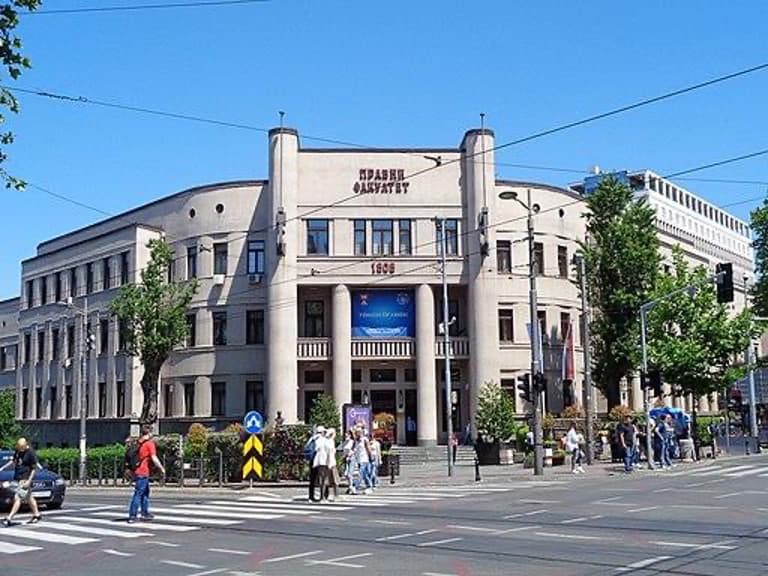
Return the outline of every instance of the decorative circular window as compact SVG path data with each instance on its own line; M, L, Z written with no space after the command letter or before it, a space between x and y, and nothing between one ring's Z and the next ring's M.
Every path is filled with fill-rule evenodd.
M218 214L219 214L223 213L224 209L224 205L220 203L216 205L215 209Z
M196 212L194 208L191 208L189 211L189 216L190 218L194 218L196 214Z

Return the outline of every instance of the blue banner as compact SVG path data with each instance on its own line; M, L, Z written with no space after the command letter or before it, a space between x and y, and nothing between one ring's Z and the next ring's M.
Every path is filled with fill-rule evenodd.
M364 290L352 292L352 336L366 338L385 338L414 337L415 333L414 300L413 292L409 290Z

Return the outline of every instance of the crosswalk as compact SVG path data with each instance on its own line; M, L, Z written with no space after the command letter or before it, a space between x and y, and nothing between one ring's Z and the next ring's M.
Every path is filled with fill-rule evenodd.
M41 523L34 525L24 524L26 517L19 517L20 523L12 527L0 529L0 557L41 550L43 546L82 546L97 547L107 554L120 557L120 552L110 547L116 542L191 532L207 528L225 528L245 523L289 519L323 518L339 512L363 511L391 506L410 506L508 492L521 485L496 485L441 487L418 490L402 488L391 488L369 495L341 496L336 501L322 504L310 503L303 497L272 497L263 493L259 495L247 495L234 500L206 499L201 502L158 505L151 508L154 518L151 522L127 524L125 505L108 505L62 511L58 513L46 515Z
M718 465L710 465L703 468L687 469L672 472L667 475L671 477L686 476L693 478L700 478L704 480L722 478L728 478L733 479L746 478L755 476L764 478L768 477L768 467L762 464L729 465L726 463Z

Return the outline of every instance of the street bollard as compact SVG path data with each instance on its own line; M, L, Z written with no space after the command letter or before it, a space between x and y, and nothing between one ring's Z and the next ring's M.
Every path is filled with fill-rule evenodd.
M99 457L98 472L99 476L98 479L98 485L101 486L103 481L103 457Z
M58 459L57 462L57 471L59 476L61 476L61 459Z
M391 486L395 484L395 466L390 456L389 462L390 482Z
M70 467L69 476L70 484L74 484L74 461L70 460Z
M218 484L219 488L223 487L223 476L224 472L223 457L223 453L221 449L217 447L216 450L219 456L218 479Z
M113 457L113 486L117 486L117 457Z
M204 476L205 472L204 465L204 459L201 457L199 460L198 469L199 481L199 485L201 488L204 484Z
M477 456L476 455L474 459L475 475L475 482L479 482L481 481L480 468L479 460Z
M166 454L163 454L163 471L167 470L167 461ZM161 486L165 486L166 484L166 475L164 472L161 477Z

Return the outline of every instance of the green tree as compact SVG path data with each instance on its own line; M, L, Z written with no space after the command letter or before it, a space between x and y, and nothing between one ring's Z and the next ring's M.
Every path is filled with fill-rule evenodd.
M182 343L188 335L186 313L198 286L197 281L181 282L168 282L168 272L175 256L164 239L149 240L150 261L141 273L141 283L124 285L111 304L111 310L125 325L126 348L130 354L139 358L144 369L141 381L143 404L140 420L141 424L154 424L157 418L157 398L159 377L161 369L174 347Z
M23 436L22 428L16 420L15 390L11 389L0 390L0 448L11 448L18 437Z
M338 408L333 397L326 393L321 393L315 400L310 412L309 423L314 426L321 425L327 428L333 428L339 431L341 426L341 421Z
M610 176L603 179L597 189L586 198L586 223L587 241L580 244L585 263L587 293L594 314L590 325L592 338L593 360L592 374L595 384L604 393L610 408L620 403L619 386L622 379L629 378L638 368L640 361L639 330L639 308L648 300L654 288L660 265L659 246L654 223L655 211L642 199L635 199L631 189Z
M650 363L662 372L664 378L672 387L674 394L680 396L692 394L695 398L726 389L739 375L740 369L734 367L734 361L746 348L752 335L756 335L751 309L747 309L734 316L729 315L728 305L717 303L716 289L706 268L702 266L691 268L679 247L673 249L674 273L660 275L652 299L657 298L692 285L697 287L692 293L683 292L660 302L648 314L648 348Z
M12 80L18 79L24 69L29 69L31 65L30 61L22 52L22 41L16 34L16 29L19 23L19 12L23 10L35 11L41 4L41 0L11 0L0 4L0 59L7 74ZM14 114L19 112L19 104L11 90L4 86L0 86L0 109L6 109ZM15 188L20 190L25 187L24 181L11 175L0 166L0 178L4 181L6 188ZM5 162L7 156L3 148L13 143L14 137L13 132L8 131L0 133L0 165ZM5 122L5 115L0 111L0 123ZM0 82L5 83L5 79L0 73Z
M751 226L753 234L753 246L757 279L752 289L752 302L755 315L761 317L768 317L768 198L766 198L761 206L751 212Z
M503 389L498 382L486 382L479 392L477 410L475 415L478 436L484 443L507 442L515 437L517 429L516 416L513 399L508 392Z

